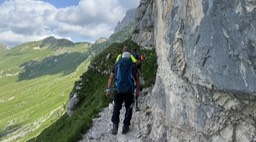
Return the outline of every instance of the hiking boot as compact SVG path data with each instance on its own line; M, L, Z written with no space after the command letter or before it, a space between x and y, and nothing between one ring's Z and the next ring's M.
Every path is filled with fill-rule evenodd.
M112 134L115 135L117 134L118 130L118 124L113 124Z
M122 134L126 134L129 130L129 125L124 125L122 130Z

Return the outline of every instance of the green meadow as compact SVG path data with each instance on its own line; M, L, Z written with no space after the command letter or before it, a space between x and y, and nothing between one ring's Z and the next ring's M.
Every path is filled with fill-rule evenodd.
M40 42L32 42L10 49L2 50L0 54L0 131L0 141L25 141L39 134L44 129L60 118L66 110L66 106L69 94L74 86L74 82L79 79L80 75L86 70L90 60L90 56L87 52L89 48L89 44L83 43L75 44L69 47L61 47L57 48L45 47L39 48Z

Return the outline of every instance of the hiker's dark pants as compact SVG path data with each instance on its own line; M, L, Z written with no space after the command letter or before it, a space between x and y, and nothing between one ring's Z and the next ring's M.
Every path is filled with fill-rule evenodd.
M114 107L113 114L111 120L113 123L117 124L119 123L119 119L120 111L122 107L123 102L125 102L125 106L126 110L125 114L124 121L123 120L124 125L128 125L128 126L130 125L130 121L132 116L132 104L134 100L134 95L132 93L128 94L125 94L117 93L117 91L115 91L114 96Z

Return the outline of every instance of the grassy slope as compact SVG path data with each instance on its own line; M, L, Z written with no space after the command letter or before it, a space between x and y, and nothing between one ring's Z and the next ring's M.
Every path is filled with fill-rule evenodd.
M70 65L77 57L72 59L70 58L61 58L65 61L59 61L56 68L52 69L53 73L47 72L49 70L45 69L39 73L39 71L31 67L30 69L33 69L38 72L34 73L35 76L29 77L29 74L22 76L25 77L21 79L21 72L28 72L31 70L25 69L20 65L33 61L37 61L33 64L45 66L49 64L42 62L46 57L61 55L65 53L79 53L79 55L84 55L88 47L83 46L83 44L77 45L71 48L65 48L53 49L47 48L43 49L33 48L38 46L39 42L32 42L0 53L0 130L0 140L12 141L15 139L23 141L35 136L52 123L56 121L62 115L65 110L65 104L68 99L68 95L72 89L74 83L84 71L90 61L81 61L77 62L76 66L70 66ZM72 72L65 73L65 68L68 69L73 68ZM70 62L69 66L62 68L64 63Z
M133 42L128 40L123 43L115 43L111 45L106 49L96 56L91 63L92 68L89 68L87 72L82 75L83 80L80 82L83 84L82 88L78 93L83 100L80 105L71 117L68 117L65 113L61 118L48 128L43 131L39 136L29 141L38 141L42 142L55 141L67 142L76 141L80 139L81 133L83 133L91 126L92 117L95 117L102 108L107 106L112 100L105 97L104 91L106 87L109 74L102 74L97 70L104 71L111 71L115 62L115 59L119 53L120 54L123 46L125 45L129 47L134 47L139 49L139 46ZM157 66L156 61L156 55L154 51L146 51L144 50L140 52L145 53L146 59L143 63L142 68L142 73L146 82L146 87L147 87L153 84L155 80L156 70ZM110 58L106 61L106 55L111 54Z

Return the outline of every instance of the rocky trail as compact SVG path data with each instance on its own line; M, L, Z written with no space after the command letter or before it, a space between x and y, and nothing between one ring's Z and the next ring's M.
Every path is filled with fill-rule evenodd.
M113 108L114 103L110 103L108 107L104 108L102 112L99 113L99 117L93 119L93 124L91 128L83 135L83 139L78 142L136 142L147 141L148 139L148 134L151 132L152 120L151 110L150 105L151 107L150 95L152 88L147 88L142 91L141 94L138 99L138 105L140 110L138 111L135 110L135 104L134 102L133 109L133 115L131 121L130 130L127 134L123 134L121 133L123 124L122 124L125 112L125 107L123 106L120 113L120 121L119 125L118 134L116 135L111 135L112 125L111 119Z

